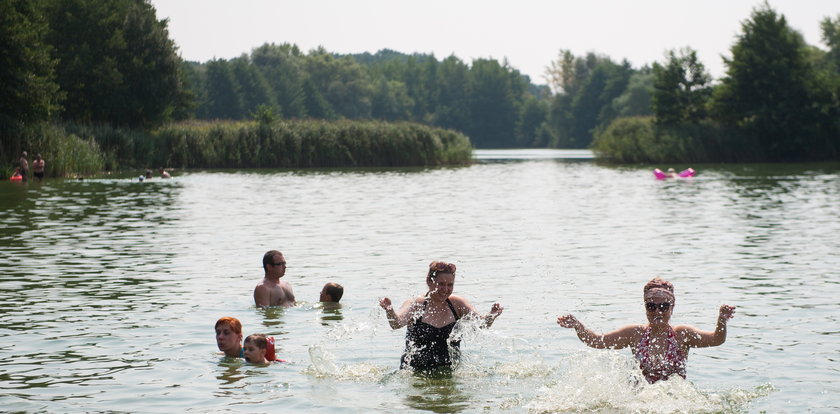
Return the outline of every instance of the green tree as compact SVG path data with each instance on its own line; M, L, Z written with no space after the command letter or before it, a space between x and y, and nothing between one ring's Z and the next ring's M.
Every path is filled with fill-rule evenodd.
M375 83L373 92L371 110L372 117L378 119L392 121L411 119L411 110L414 105L413 101L409 96L406 86L403 82L394 80L388 80L381 76Z
M262 72L255 67L250 61L247 55L243 55L238 58L234 59L230 62L233 76L236 80L242 100L242 114L245 115L256 113L259 106L276 108L277 106L275 95L270 85L265 78Z
M275 93L275 99L281 110L282 115L289 118L306 117L306 97L303 86L305 81L304 62L304 56L296 45L288 44L275 45L267 43L251 51L251 60L261 71Z
M441 127L466 131L471 128L471 116L469 104L470 95L469 84L469 66L453 55L441 61L437 70L436 75L437 101L433 116L433 124Z
M548 102L533 96L527 96L522 104L515 128L515 138L517 146L526 147L546 147L549 143L550 139L545 124L549 107Z
M654 78L653 87L652 106L656 122L663 125L675 125L687 122L696 122L706 117L706 107L711 96L712 90L710 86L711 78L704 66L698 59L695 51L690 48L684 48L678 51L670 50L666 55L666 62L662 65L654 62L653 69Z
M617 114L612 105L613 101L624 93L633 71L627 63L617 64L607 57L589 53L583 57L575 57L569 50L562 50L558 60L552 63L546 73L552 88L556 93L551 102L548 117L547 124L552 136L551 146L570 148L583 148L590 145L595 130L608 124Z
M807 48L801 34L790 28L784 16L779 15L766 3L753 11L751 18L742 24L742 32L731 49L732 58L725 60L727 71L714 95L715 117L726 125L738 130L745 141L744 146L752 149L751 153L743 155L748 159L779 161L826 157L830 131L826 131L825 126L832 123L826 119L825 107L830 106L830 97L821 88L814 69L807 58Z
M494 59L478 59L473 61L469 77L470 100L469 105L472 118L468 132L474 144L478 147L492 148L515 147L515 124L518 117L519 102L521 98L524 87L521 76L516 70L513 75L506 63L501 64Z
M338 115L352 119L370 118L371 100L373 90L367 78L367 74L359 64L352 58L348 56L337 59L320 47L305 57L304 71L316 90L331 106Z
M654 78L652 70L649 66L641 69L633 73L629 79L627 87L623 93L612 101L612 111L619 117L649 116L653 114L652 109L652 97Z
M205 80L206 100L201 109L202 117L208 119L242 119L247 115L245 111L242 97L240 87L233 74L230 63L223 59L216 59L207 63Z
M44 42L47 31L47 25L39 7L40 2L33 0L12 0L0 2L0 59L0 141L7 150L17 152L19 145L12 146L10 140L15 140L18 135L11 131L30 124L47 120L58 110L61 95L58 91L59 87L55 80L54 68L57 62L50 55L50 46Z
M628 64L618 65L608 60L596 65L577 92L571 102L570 114L572 121L565 147L576 148L585 148L591 144L595 130L600 125L607 125L615 116L611 110L612 101L625 91L631 72Z
M820 22L821 33L823 41L829 48L826 58L834 66L834 70L840 75L840 14L835 19L827 17Z
M155 9L145 0L59 0L47 3L50 31L48 37L58 59L57 74L58 83L67 94L63 118L78 122L106 123L134 127L150 127L169 120L182 98L182 78L180 74L180 61L173 42L169 39L166 20L157 20Z
M304 103L304 109L309 117L319 119L333 119L337 118L335 112L329 102L324 97L311 78L306 78L303 85Z

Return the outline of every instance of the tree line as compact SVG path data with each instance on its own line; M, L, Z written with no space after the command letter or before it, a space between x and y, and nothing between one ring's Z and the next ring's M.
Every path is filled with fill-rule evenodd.
M725 59L726 75L716 84L691 48L669 51L664 62L653 64L652 117L618 118L597 133L593 147L602 156L622 162L697 161L799 161L840 159L840 16L824 18L820 23L822 40L828 47L827 51L807 44L801 34L789 26L784 16L778 13L765 2L753 10L750 18L744 21L731 50L731 57Z
M295 44L264 44L236 58L194 62L182 61L167 31L167 21L157 19L154 7L146 0L8 0L0 3L0 146L5 160L25 146L26 128L45 122L101 126L149 132L178 119L271 121L292 119L408 121L458 131L469 136L475 148L525 147L594 148L600 155L620 161L837 159L840 148L840 16L820 22L827 51L807 44L766 2L755 9L734 42L724 78L715 83L691 48L669 51L663 61L638 68L593 52L578 57L566 49L546 68L547 85L538 85L504 60L485 58L466 62L453 55L442 59L429 54L407 54L390 50L350 55L334 54L321 47L303 53Z

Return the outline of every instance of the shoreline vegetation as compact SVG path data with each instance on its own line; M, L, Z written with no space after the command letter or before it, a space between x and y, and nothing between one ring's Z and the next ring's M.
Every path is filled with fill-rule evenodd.
M40 153L47 161L47 177L67 177L77 175L91 175L112 171L164 167L181 169L200 168L320 168L343 167L402 167L459 165L471 163L472 148L469 138L459 132L407 122L294 120L269 121L187 121L168 124L148 133L105 126L42 124L26 131L24 139L31 144L31 153Z
M410 54L384 49L374 53L336 54L321 47L305 52L293 43L265 43L238 57L200 62L183 61L168 31L166 19L158 20L154 6L147 0L58 1L16 0L0 3L0 100L0 179L10 176L23 151L45 157L48 176L88 175L129 168L269 168L428 166L470 163L471 148L537 148L592 149L600 161L615 163L783 162L840 160L840 15L819 21L824 48L812 45L764 0L757 5L734 40L722 79L713 79L690 46L667 51L662 61L639 67L592 52L577 56L564 48L546 69L547 85L535 84L505 60L480 58L467 62L454 55L439 59L432 54Z

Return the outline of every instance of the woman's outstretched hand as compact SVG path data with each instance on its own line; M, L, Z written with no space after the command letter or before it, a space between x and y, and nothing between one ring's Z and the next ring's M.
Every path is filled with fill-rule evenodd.
M390 299L386 297L385 297L381 299L380 298L379 304L383 309L387 310L392 307L392 304Z
M557 322L559 325L565 328L575 328L579 325L579 321L572 315L571 314L558 317Z
M724 304L720 307L719 316L720 319L728 320L734 317L734 315L736 307Z
M497 317L503 312L504 308L498 303L494 303L491 308L490 313L492 316Z

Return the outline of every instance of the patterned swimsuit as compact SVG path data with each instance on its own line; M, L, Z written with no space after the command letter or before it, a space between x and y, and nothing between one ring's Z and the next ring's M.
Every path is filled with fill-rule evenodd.
M684 378L686 377L685 367L687 355L682 352L677 342L674 330L670 328L667 340L667 349L664 355L664 360L655 360L651 357L650 344L650 335L651 329L649 326L644 332L635 352L635 357L640 362L640 367L648 382L653 383L658 381L667 379L672 375L677 374Z
M460 341L450 341L449 337L459 317L449 299L446 302L456 321L439 328L422 321L422 315L407 327L406 336L406 347L401 359L400 368L410 367L416 370L428 370L443 366L451 366L453 359L457 360L459 356L459 349ZM423 313L425 313L428 298L423 304ZM450 347L453 351L450 356Z

